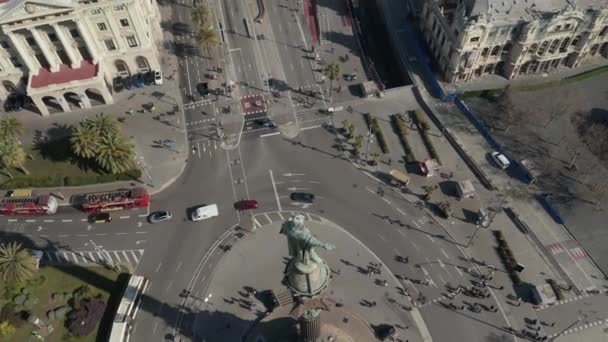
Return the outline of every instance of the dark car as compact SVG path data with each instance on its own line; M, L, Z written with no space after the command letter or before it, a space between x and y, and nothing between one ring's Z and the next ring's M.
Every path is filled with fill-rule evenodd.
M307 203L313 203L315 198L315 195L310 193L300 192L295 192L291 193L290 197L293 201Z
M258 202L255 200L242 200L234 203L234 208L237 210L242 211L254 209L258 208Z
M134 88L134 84L132 78L133 77L128 76L124 78L123 77L123 82L125 89L130 90L132 90Z
M155 72L151 70L147 72L146 72L143 77L144 77L144 81L145 85L153 85L155 82Z
M24 95L18 94L12 94L7 97L7 98L5 102L5 110L8 112L14 111L17 112L21 110L28 105L31 100L30 100L28 96L27 99Z
M140 88L144 87L145 83L144 80L144 76L140 73L138 73L132 76L132 78L133 83L136 87Z
M89 216L89 222L92 223L106 223L111 222L112 218L111 214L106 212L102 212L104 213L96 213Z
M197 90L200 95L206 97L204 96L208 96L210 94L209 87L207 82L205 82L197 84Z
M155 223L160 223L166 221L168 221L172 219L172 213L169 211L158 211L151 214L150 214L148 218L150 223L154 224Z
M269 119L267 118L259 118L261 119L257 119L253 122L257 125L261 127L274 128L276 127L276 124Z
M122 77L118 76L120 77L115 77L113 80L113 88L116 93L121 92L124 88L124 83Z
M376 334L379 340L382 341L388 340L389 338L393 338L397 336L397 332L394 326L386 324L382 324L381 326L376 329Z

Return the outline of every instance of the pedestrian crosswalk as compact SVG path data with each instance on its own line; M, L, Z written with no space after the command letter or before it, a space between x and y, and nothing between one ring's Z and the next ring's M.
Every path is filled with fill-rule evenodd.
M571 249L570 250L570 254L574 259L578 259L585 258L587 255L585 251L580 247L576 247Z
M99 264L122 265L128 266L134 268L138 265L143 255L144 251L142 248L137 250L124 250L102 251L45 251L43 256L40 262L47 264L67 264L76 265Z
M566 243L560 242L556 242L558 243L553 243L545 246L549 252L553 255L557 255L566 252L575 260L581 259L587 257L587 253L582 247L578 246L568 248L564 244Z
M561 243L554 243L552 244L546 245L545 247L554 255L564 252L565 250Z

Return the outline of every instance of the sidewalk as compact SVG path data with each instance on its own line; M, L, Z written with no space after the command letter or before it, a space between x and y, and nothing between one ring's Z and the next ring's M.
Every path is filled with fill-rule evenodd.
M159 56L163 70L163 84L147 86L114 94L114 104L98 106L87 109L76 109L69 113L56 113L45 119L31 112L12 113L7 115L16 117L24 123L25 131L21 138L25 144L30 144L35 137L58 139L66 137L69 133L68 127L75 125L82 119L102 113L123 120L121 127L124 134L135 145L136 161L142 171L142 178L138 181L115 182L75 187L49 188L38 188L37 193L50 192L61 195L60 205L69 205L69 200L74 195L89 192L105 191L134 186L145 186L152 194L160 192L175 181L181 174L185 168L189 153L186 137L181 96L179 90L179 79L177 57L173 55L161 44L159 48ZM171 140L174 144L171 148L165 147L159 142L163 140ZM163 30L163 40L171 40L170 32ZM162 7L162 11L170 11L170 7ZM150 104L155 108L147 111Z

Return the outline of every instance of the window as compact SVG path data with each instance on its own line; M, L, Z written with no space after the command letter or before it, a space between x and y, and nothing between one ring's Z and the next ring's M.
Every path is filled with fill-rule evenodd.
M125 9L124 5L116 5L118 6L114 6L114 10L117 11L121 11Z
M556 26L554 31L560 31L562 27L560 26L562 25L557 25L559 26Z
M14 67L19 68L23 67L23 66L17 57L11 57L10 60Z
M0 46L5 49L9 49L10 47L9 43L6 41L0 41Z
M28 37L27 36L26 41L31 47L33 47L37 46L35 39L32 37Z
M129 47L137 47L138 45L137 38L136 40L135 36L127 36L126 39Z
M488 49L487 47L483 49L481 55L481 56L485 58L486 57L487 57L489 51L489 47Z
M572 28L572 24L566 24L564 28L566 30L570 30Z
M608 26L605 26L601 31L599 34L600 38L601 37L605 36L608 32Z
M120 19L120 23L122 27L127 27L129 26L129 22L128 19Z
M107 29L107 27L105 23L97 23L98 30L101 31L106 31Z
M75 28L73 28L69 30L70 34L72 37L73 38L79 38L80 36L78 30Z
M479 42L480 37L472 37L470 40L471 43L475 42Z
M97 15L101 14L101 9L97 8L98 9L92 9L91 12L92 15Z
M58 39L56 34L51 32L52 33L48 33L48 37L51 42L56 42Z
M113 40L114 39L105 39L104 42L108 51L112 51L116 50L116 46Z

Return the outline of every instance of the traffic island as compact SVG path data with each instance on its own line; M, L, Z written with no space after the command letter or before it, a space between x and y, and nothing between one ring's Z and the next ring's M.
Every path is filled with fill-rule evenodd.
M314 336L327 340L331 337L338 341L376 341L378 334L389 330L392 326L400 339L412 341L431 341L430 335L417 309L406 296L397 291L401 286L396 278L368 248L342 228L326 220L319 221L307 220L302 223L312 234L302 245L290 232L283 221L276 221L257 228L256 233L246 235L233 245L215 265L207 292L197 297L206 298L200 304L193 328L194 338L212 341L250 341L292 339L297 333L299 337ZM372 263L380 274L367 271ZM290 213L283 213L285 219Z

